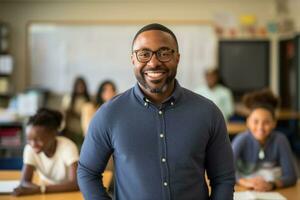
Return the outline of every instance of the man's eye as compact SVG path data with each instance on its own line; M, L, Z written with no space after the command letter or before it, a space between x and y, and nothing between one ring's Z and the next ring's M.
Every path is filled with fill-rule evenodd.
M150 52L147 52L143 51L145 52L140 52L139 51L138 56L143 57L149 57L150 56Z
M163 57L171 55L170 54L170 52L168 51L163 51L159 52L159 55Z

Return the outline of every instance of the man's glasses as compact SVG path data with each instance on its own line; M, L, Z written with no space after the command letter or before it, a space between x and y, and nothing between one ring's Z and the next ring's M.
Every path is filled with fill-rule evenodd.
M153 55L154 54L155 54L157 59L161 62L167 62L171 60L174 52L175 52L175 50L168 48L164 48L166 47L162 48L161 48L156 51L152 51L148 49L144 49L136 50L134 52L136 55L137 60L142 63L146 63L150 61Z

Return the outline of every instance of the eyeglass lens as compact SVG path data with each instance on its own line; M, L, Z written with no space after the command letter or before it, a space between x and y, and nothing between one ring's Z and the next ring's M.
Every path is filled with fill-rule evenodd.
M174 51L174 50L167 48L162 48L156 51L152 51L148 49L137 50L136 53L137 59L141 62L146 62L150 61L154 53L155 53L158 60L164 62L166 62L170 60Z

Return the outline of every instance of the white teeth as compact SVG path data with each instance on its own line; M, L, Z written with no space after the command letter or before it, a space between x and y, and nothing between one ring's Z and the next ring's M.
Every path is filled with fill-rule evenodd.
M146 73L149 77L156 78L162 75L164 73L160 72L148 72Z

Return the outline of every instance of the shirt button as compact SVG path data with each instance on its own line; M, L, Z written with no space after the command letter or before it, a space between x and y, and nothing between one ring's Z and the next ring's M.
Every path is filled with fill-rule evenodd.
M163 138L165 136L162 134L160 134L160 138Z
M160 110L158 113L161 115L164 113Z
M168 183L166 182L163 183L164 186L168 186Z
M145 101L144 106L147 106L149 104L146 102Z
M172 107L174 104L174 102L171 102Z
M162 162L166 162L166 159L164 158L162 158Z

